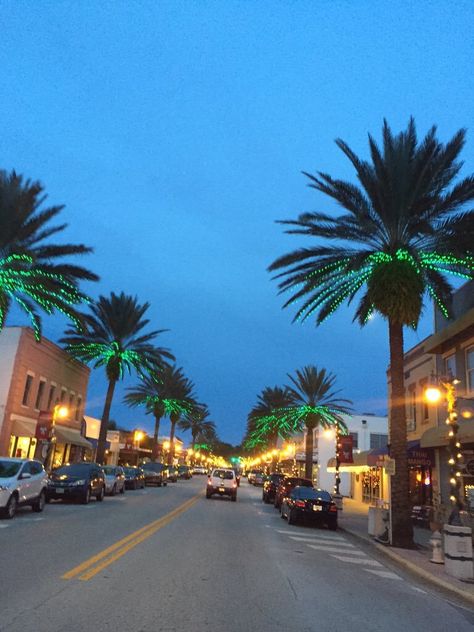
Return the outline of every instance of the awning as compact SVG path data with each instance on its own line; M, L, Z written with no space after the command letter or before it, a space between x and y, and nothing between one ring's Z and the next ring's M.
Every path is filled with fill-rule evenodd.
M58 441L68 444L70 444L86 448L86 449L93 450L92 444L84 437L80 434L79 430L55 424L55 435Z
M439 447L447 446L449 442L448 431L449 433L449 427L445 424L442 426L430 428L424 432L421 437L420 444L422 448ZM458 420L459 429L457 436L461 444L466 443L474 443L474 420Z
M12 414L11 417L12 421L11 434L18 437L22 436L27 437L35 437L36 430L37 420Z
M350 464L346 463L341 464L339 468L341 472L355 472L377 466L377 462L384 458L382 457L388 453L387 448L380 448L361 452L359 453L353 453L353 463ZM335 470L336 464L336 459L334 457L328 460L327 467L328 469Z

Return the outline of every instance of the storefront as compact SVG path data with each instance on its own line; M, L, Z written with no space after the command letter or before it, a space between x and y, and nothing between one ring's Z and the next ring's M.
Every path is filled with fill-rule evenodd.
M93 447L91 443L81 435L80 431L76 429L56 424L54 432L56 438L52 463L54 469L65 463L72 463L84 460L90 460L90 454L92 454Z
M433 480L434 454L433 450L420 448L420 441L413 441L408 443L409 490L411 506L431 505L433 500Z
M383 459L388 450L382 448L380 449L375 449L353 454L353 464L344 464L340 466L340 473L350 473L351 477L350 492L350 497L358 501L373 505L382 503L389 500L389 477L382 465ZM331 458L328 462L327 467L327 472L335 472L335 458Z
M37 441L35 435L37 420L16 415L11 415L12 425L8 452L8 456L20 458L34 458L37 445Z

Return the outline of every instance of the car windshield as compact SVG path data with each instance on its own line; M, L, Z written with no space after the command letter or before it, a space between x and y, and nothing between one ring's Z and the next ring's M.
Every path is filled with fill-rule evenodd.
M282 480L283 476L284 475L277 474L273 474L270 476L270 480L274 483L277 483Z
M16 475L18 472L22 464L21 462L9 461L0 461L0 478L8 478Z
M76 464L68 465L57 468L53 472L53 474L58 475L64 475L79 476L84 475L89 473L91 465L88 463L80 463Z
M225 470L214 470L213 475L214 477L218 477L223 479L230 480L234 478L234 474L233 471Z
M330 502L332 499L329 493L323 490L318 490L306 487L299 487L294 490L295 496L301 499L316 500L321 500L325 501Z
M164 468L165 467L163 464L159 463L146 463L141 467L146 471L161 472Z
M118 472L117 471L115 467L107 466L101 468L103 469L103 470L106 475L114 475Z

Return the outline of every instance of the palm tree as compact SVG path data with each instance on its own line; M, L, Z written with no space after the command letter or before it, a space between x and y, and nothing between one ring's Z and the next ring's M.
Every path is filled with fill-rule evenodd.
M134 387L128 388L128 392L124 399L127 404L132 407L145 406L147 414L152 414L155 419L154 432L152 450L152 460L156 461L158 456L158 442L160 423L161 419L166 413L166 404L163 399L162 386L162 382L158 373L146 374L141 376L141 382Z
M202 439L206 442L211 442L215 440L216 436L216 430L215 423L209 420L210 413L208 409L204 404L199 406L196 406L188 413L183 416L179 421L179 426L182 431L190 431L192 438L192 449L194 450L198 438Z
M0 331L3 327L8 313L13 302L17 304L29 317L37 339L41 338L41 319L38 310L50 315L56 312L61 312L79 326L78 316L75 306L89 299L78 289L78 280L98 280L97 276L89 270L63 261L68 255L79 255L91 253L92 249L82 245L48 243L48 239L66 228L67 224L51 225L51 220L57 217L64 206L54 206L40 209L46 198L43 187L39 182L24 181L22 177L14 172L8 174L4 171L0 171Z
M265 387L257 398L257 402L250 412L248 418L248 433L246 439L246 447L250 448L255 447L269 447L276 448L278 436L286 440L294 430L292 426L288 424L288 420L285 414L286 408L293 403L292 397L287 387L276 387Z
M126 371L130 374L134 371L140 375L146 372L152 372L160 369L164 363L163 358L175 359L168 350L155 347L152 343L157 336L165 330L152 331L144 334L142 330L150 323L144 316L149 307L149 303L139 304L137 298L122 293L118 295L112 292L110 297L100 296L98 301L90 306L91 314L82 315L84 326L83 331L77 328L67 330L62 341L66 346L66 350L75 358L86 363L92 363L94 368L105 367L108 383L108 387L101 422L96 459L100 463L104 461L107 427L112 400L117 381L123 378Z
M287 387L293 402L286 408L284 413L286 417L286 423L299 430L306 429L305 454L305 477L312 479L313 463L313 456L314 430L318 427L325 429L336 427L343 432L348 432L341 415L350 413L350 400L338 398L339 391L334 390L336 377L323 368L319 370L314 366L310 365L296 371L296 377L287 374L292 384Z
M452 289L446 279L448 273L468 280L474 277L474 211L464 211L466 205L474 199L474 176L455 182L462 166L459 157L465 141L465 131L461 130L445 145L437 140L434 126L419 144L413 118L405 131L395 136L385 121L383 128L383 149L369 136L371 162L360 159L340 138L336 143L354 166L360 187L320 172L315 176L307 174L311 187L335 200L347 212L336 216L318 212L302 214L297 220L281 222L290 226L289 233L336 241L335 245L319 244L299 249L278 259L270 266L270 270L281 270L280 292L295 291L284 307L303 301L297 308L295 320L304 320L313 316L318 325L325 321L339 306L354 299L359 290L363 292L355 312L355 318L363 326L375 311L388 320L390 359L390 453L396 464L396 472L391 481L392 542L396 546L412 546L413 536L410 514L403 356L403 326L417 327L426 294L432 298L445 316L449 317Z

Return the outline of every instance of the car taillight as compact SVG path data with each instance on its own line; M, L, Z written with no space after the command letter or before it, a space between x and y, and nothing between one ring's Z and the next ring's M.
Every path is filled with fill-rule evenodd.
M212 481L213 480L209 479L207 484L210 485L212 485Z
M296 500L295 502L295 506L297 507L304 508L305 506L305 502L301 500Z
M337 512L337 507L335 503L331 503L330 508L329 506L329 511L332 512Z
M237 483L235 481L233 484L234 489L235 488L237 487Z

